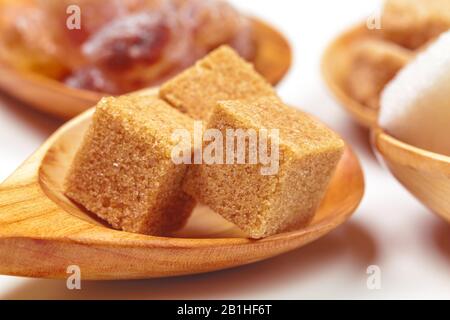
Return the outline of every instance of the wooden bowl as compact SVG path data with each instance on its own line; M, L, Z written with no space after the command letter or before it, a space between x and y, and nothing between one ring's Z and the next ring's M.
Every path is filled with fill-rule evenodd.
M384 162L392 173L404 187L405 187L426 206L449 222L450 222L450 157L430 152L410 145L402 142L389 135L378 128L373 131L372 138L373 143L376 150Z
M80 266L83 279L128 279L161 277L208 272L247 264L266 259L303 246L321 237L345 222L359 205L364 192L364 180L361 167L355 154L347 147L329 187L325 197L312 222L304 228L258 240L247 239L236 227L205 207L196 208L186 227L170 237L155 237L113 230L68 199L63 192L63 179L91 119L94 110L89 110L69 122L60 129L10 177L0 187L0 273L9 275L54 278L63 278L67 276L66 269L70 264Z
M352 60L351 48L357 43L374 37L373 32L366 27L364 23L356 26L345 32L336 39L331 44L326 50L322 60L322 74L324 79L330 90L340 103L359 124L365 127L370 128L377 127L378 111L362 104L349 95L346 89L346 83Z
M108 94L100 93L92 91L76 89L69 87L58 81L35 73L26 73L20 72L10 67L0 64L0 89L12 96L43 112L56 116L63 119L69 119L88 109L93 105L97 103L100 98ZM292 60L292 55L289 43L281 33L266 23L255 18L252 18L253 28L254 28L257 51L253 62L256 68L268 81L274 85L278 83L284 76L290 68Z

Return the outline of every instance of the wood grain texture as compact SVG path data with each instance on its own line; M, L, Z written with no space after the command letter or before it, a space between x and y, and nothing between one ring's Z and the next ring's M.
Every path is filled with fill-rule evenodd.
M71 88L56 80L32 73L28 73L18 72L0 62L0 89L12 96L43 112L56 116L63 119L69 119L81 113L97 103L105 94L90 91ZM284 76L290 68L292 60L292 54L290 46L288 42L282 34L266 23L253 17L252 19L254 28L257 51L254 61L255 68L273 85L277 84Z
M61 278L66 276L66 268L70 265L80 265L83 279L125 279L148 278L200 273L228 268L263 260L300 247L326 234L346 221L358 206L364 192L364 180L360 164L351 149L347 147L325 197L312 222L305 228L256 241L248 239L233 225L205 207L197 207L185 228L170 237L154 237L118 231L111 229L92 215L69 200L63 193L63 179L85 131L91 120L93 110L89 110L66 124L60 129L8 179L0 187L0 274L36 277Z
M322 75L331 92L334 96L352 117L362 126L368 128L373 128L377 126L378 111L362 104L348 94L345 85L352 61L351 49L355 43L360 42L373 37L370 31L365 24L360 24L355 27L345 32L334 40L326 50L322 60Z
M374 146L384 162L395 177L418 199L426 206L446 220L450 223L450 157L433 153L404 143L383 132L380 128L374 130L372 137Z

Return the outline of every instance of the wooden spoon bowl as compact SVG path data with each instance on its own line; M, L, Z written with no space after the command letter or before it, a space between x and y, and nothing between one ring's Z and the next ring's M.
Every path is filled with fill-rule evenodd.
M372 128L377 125L378 111L362 104L349 95L346 86L346 82L352 61L351 49L355 44L370 38L374 38L373 32L366 27L366 24L360 24L355 27L345 32L336 39L331 44L326 50L322 60L322 75L331 92L351 116L362 126L368 128Z
M393 174L400 182L407 189L425 205L448 221L450 221L450 158L420 149L404 143L383 132L377 125L378 111L360 103L348 94L345 83L348 78L348 71L352 62L351 48L360 42L376 37L376 33L368 29L365 24L360 24L339 36L327 49L322 60L322 70L323 76L332 93L355 120L364 127L373 129L372 140L375 148L382 160Z
M374 147L384 162L392 173L402 185L408 189L413 195L429 208L449 222L450 222L450 157L434 153L409 145L398 140L378 128L372 134Z
M20 72L0 62L0 89L12 96L43 112L56 116L63 119L69 119L81 113L97 103L101 98L107 94L84 90L77 89L69 87L58 81L35 73L28 73ZM273 85L277 84L285 75L291 66L292 58L292 53L289 43L283 35L268 24L256 18L252 18L253 28L255 35L256 55L253 62L257 71L258 71Z
M321 237L345 222L359 205L364 192L364 179L359 161L348 146L329 187L326 195L312 222L308 226L292 232L280 234L260 240L248 240L236 227L205 207L197 207L185 228L170 237L155 237L113 230L67 198L63 192L63 179L84 134L90 123L93 110L89 110L69 122L60 129L8 179L0 187L0 274L53 278L67 277L66 270L69 265L80 266L83 279L128 279L161 277L200 273L228 268L263 260L303 246Z

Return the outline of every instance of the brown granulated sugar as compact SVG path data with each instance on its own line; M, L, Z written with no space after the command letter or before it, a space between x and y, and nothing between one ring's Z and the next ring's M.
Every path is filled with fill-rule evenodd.
M132 232L155 235L163 235L181 228L185 223L196 203L180 189L187 168L186 165L175 165L171 158L173 144L171 136L175 129L193 129L193 120L174 109L156 97L131 95L117 98L105 98L98 103L92 124L76 156L66 180L66 194L72 199L111 224L114 228Z
M276 96L276 93L272 86L260 75L255 71L253 66L242 59L237 53L227 46L222 46L211 53L206 57L196 63L196 64L162 86L160 90L160 97L182 112L198 120L208 120L210 115L219 100L233 100L264 96Z
M209 121L208 128L220 130L224 136L227 129L253 129L257 131L261 128L272 129L279 129L279 146L280 160L278 173L274 175L261 175L262 164L225 164L199 165L190 167L184 185L184 190L198 201L207 205L240 228L252 238L262 238L307 224L311 219L325 193L326 189L344 149L344 142L330 130L303 113L285 105L277 97L266 97L249 101L223 101L218 103ZM209 144L205 143L204 148Z

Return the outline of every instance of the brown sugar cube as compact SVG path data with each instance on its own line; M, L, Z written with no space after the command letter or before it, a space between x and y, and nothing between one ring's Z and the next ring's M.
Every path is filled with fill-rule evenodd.
M324 194L331 177L343 152L344 143L335 133L301 112L286 106L276 97L265 97L251 101L225 101L219 102L208 124L208 129L215 129L222 133L223 138L227 136L227 130L241 130L248 133L252 130L259 135L257 147L258 153L265 149L260 145L263 130L279 129L278 140L272 133L266 144L267 150L265 154L276 161L262 160L259 154L259 160L251 162L251 156L255 150L249 137L243 153L238 151L238 138L226 148L227 142L222 142L223 146L217 148L223 152L210 152L211 155L223 154L223 161L210 162L190 167L184 183L184 190L198 201L207 205L228 220L234 223L251 238L263 238L277 233L291 230L308 223L312 218ZM246 154L246 161L240 164L236 161L227 162L226 158L233 159L239 154ZM206 151L213 142L203 144L203 159L207 158ZM227 149L235 149L236 154L228 154ZM276 162L277 148L279 159L278 165L272 165ZM271 166L274 170L268 170Z
M412 58L414 53L409 50L392 43L380 40L366 40L352 48L352 62L349 69L350 73L347 79L347 88L350 95L362 104L374 109L379 109L380 103L380 95L387 83L391 81L395 76Z
M276 95L275 91L269 83L260 75L255 71L253 66L245 61L231 48L227 46L222 46L211 53L206 57L198 62L193 66L162 86L160 90L160 97L179 110L195 119L207 121L218 101L223 100L229 100L246 99L254 97Z
M109 223L115 228L130 232L157 235L162 235L178 229L184 225L194 206L194 201L180 189L187 169L186 165L175 165L171 158L171 151L174 144L171 139L173 131L179 129L192 130L193 120L174 109L156 97L125 96L117 98L103 98L97 106L93 121L76 156L66 179L66 193L70 198Z
M382 16L382 32L385 38L411 49L416 49L420 47L449 29L450 29L450 1L446 0L386 0L384 6Z

